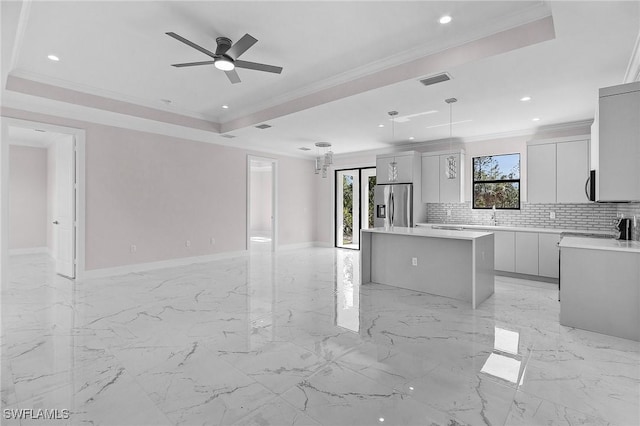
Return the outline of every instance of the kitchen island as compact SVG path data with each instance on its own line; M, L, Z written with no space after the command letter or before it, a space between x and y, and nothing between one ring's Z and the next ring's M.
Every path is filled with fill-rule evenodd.
M487 232L422 228L392 227L365 229L361 230L361 275L363 284L371 282L409 289L469 302L474 309L494 293L494 233Z
M573 327L618 337L640 341L640 242L623 240L564 237L560 244L561 261L560 300L560 325Z

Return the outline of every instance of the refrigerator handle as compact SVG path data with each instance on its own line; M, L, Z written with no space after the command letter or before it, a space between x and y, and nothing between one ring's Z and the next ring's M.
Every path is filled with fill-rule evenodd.
M392 226L394 225L395 205L394 194L395 193L391 192L389 198L390 219L390 225Z

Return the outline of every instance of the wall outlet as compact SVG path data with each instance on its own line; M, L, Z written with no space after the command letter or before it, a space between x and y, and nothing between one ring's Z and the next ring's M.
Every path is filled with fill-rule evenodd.
M551 219L555 219L556 217L556 215L554 211L550 211L549 214L549 218Z
M130 248L130 252L132 253L136 253L137 249L136 245L131 245Z
M186 240L185 245L186 247L190 247L191 245L191 244L190 240Z
M210 243L211 245L215 245L215 238L211 237L210 239Z
M413 257L412 260L412 266L417 266L418 262L418 261L417 257Z

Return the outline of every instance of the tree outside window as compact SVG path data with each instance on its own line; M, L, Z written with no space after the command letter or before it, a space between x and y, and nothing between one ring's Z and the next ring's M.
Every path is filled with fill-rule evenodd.
M497 209L520 209L520 153L489 156L473 157L473 208L478 209L490 209L494 207Z

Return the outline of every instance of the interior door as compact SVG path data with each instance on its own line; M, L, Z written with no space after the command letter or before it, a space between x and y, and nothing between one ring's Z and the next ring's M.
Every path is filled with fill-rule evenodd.
M54 231L56 243L56 252L55 263L56 273L71 278L75 278L75 197L75 141L73 135L58 139L55 143L56 171L55 190L56 198L54 220Z

